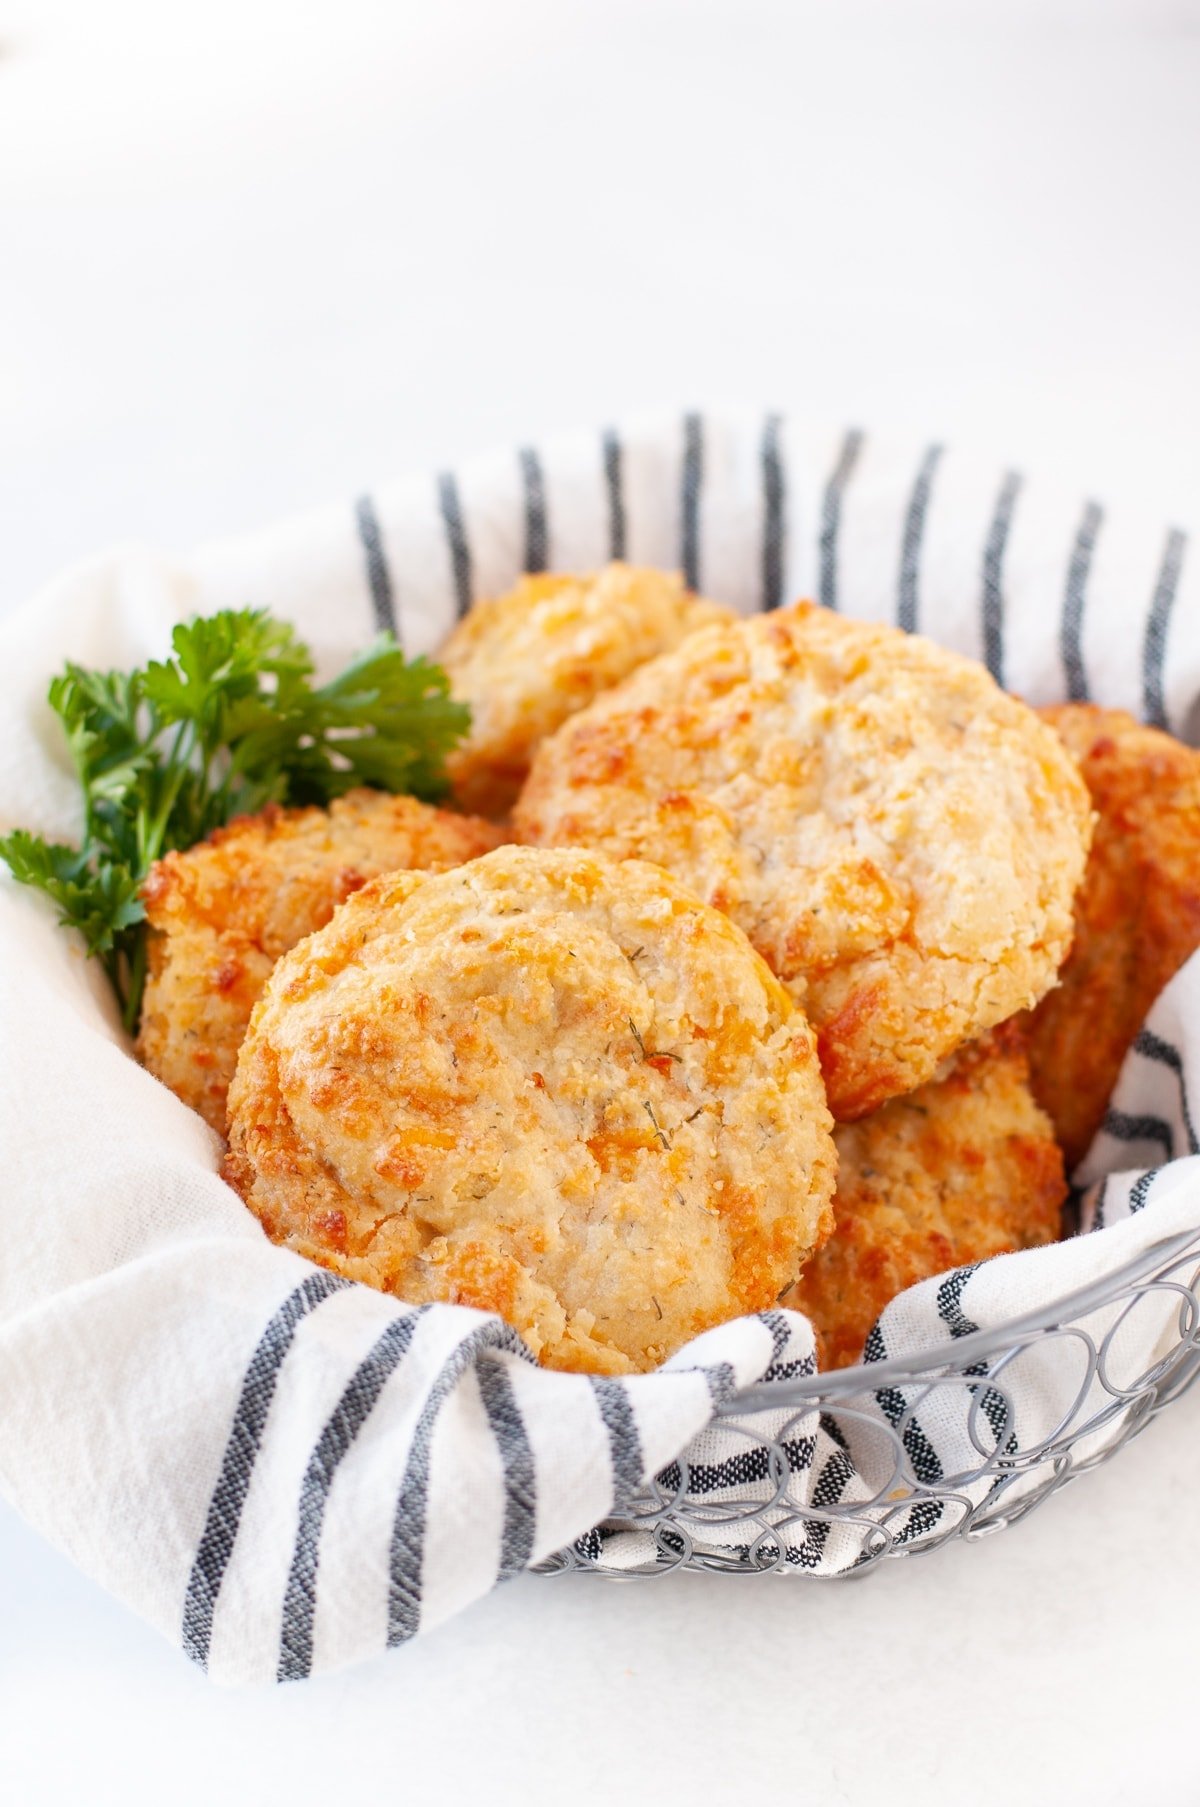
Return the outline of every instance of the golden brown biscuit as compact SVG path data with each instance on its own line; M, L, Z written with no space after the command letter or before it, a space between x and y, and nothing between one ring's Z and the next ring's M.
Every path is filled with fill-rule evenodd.
M594 574L526 576L507 594L477 602L443 646L438 658L450 677L454 696L470 704L473 722L467 740L450 755L447 764L455 792L464 807L495 817L512 808L539 743L568 717L647 660L674 647L698 627L733 618L731 611L686 590L678 574L613 562Z
M324 929L279 963L255 1012L230 1093L229 1177L273 1238L319 1262L413 1302L449 1300L502 1314L547 1366L605 1373L651 1369L696 1333L741 1313L770 1307L829 1229L835 1163L812 1031L739 931L657 868L578 852L504 848L447 874L392 874L357 893Z
M278 957L328 921L335 907L370 877L396 868L453 866L495 846L502 837L492 825L431 807L408 797L358 789L335 801L329 810L269 808L259 815L237 819L188 851L170 853L154 865L142 890L152 934L137 1050L145 1065L219 1132L224 1133L226 1095L252 1009Z
M1030 1094L1026 1058L1007 1027L960 1053L948 1075L835 1132L839 1164L834 1233L782 1302L810 1317L817 1331L822 1367L840 1368L860 1360L867 1335L884 1306L906 1287L955 1267L1057 1239L1066 1187L1061 1156L1049 1121Z
M739 923L815 1024L834 1117L852 1119L929 1080L947 1053L1043 995L1070 945L1072 896L1083 869L1091 827L1087 792L1057 737L1026 706L1001 692L981 666L919 638L802 606L701 631L572 718L540 749L512 822L518 839L539 845L592 845L615 856L655 859Z
M1030 1056L1035 1095L1052 1117L1071 1170L1081 1161L1101 1124L1123 1060L1159 992L1200 943L1200 755L1160 730L1144 727L1127 714L1090 705L1065 705L1040 711L1076 757L1099 818L1085 876L1075 901L1075 940L1058 988L1045 998L1031 1019Z

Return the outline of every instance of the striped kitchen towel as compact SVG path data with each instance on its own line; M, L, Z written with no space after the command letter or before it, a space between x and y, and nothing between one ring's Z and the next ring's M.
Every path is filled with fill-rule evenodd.
M275 1249L219 1177L216 1138L133 1061L100 976L34 895L0 881L0 1135L6 1158L0 1279L0 1487L28 1519L222 1681L300 1678L411 1640L511 1576L566 1549L616 1568L644 1559L644 1534L622 1526L621 1510L648 1480L686 1461L692 1485L714 1502L769 1483L725 1415L741 1389L757 1384L755 1424L782 1438L795 1485L813 1507L870 1494L870 1463L817 1414L799 1418L761 1396L813 1370L813 1338L804 1318L778 1311L709 1331L655 1374L611 1381L542 1371L500 1320L456 1306L411 1309ZM682 569L691 583L747 612L809 594L851 616L898 622L983 661L1001 682L1035 702L1093 696L1193 739L1200 730L1200 562L1177 526L1147 525L1078 492L936 445L891 443L782 416L723 421L690 414L530 447L379 489L342 507L172 562L130 547L69 572L0 632L0 819L69 839L77 828L73 774L43 696L62 658L119 667L160 652L175 619L227 605L262 604L293 620L326 665L339 662L385 625L413 652L433 651L474 597L506 588L522 570L593 567L612 557ZM1086 1173L1096 1233L925 1283L890 1305L872 1338L873 1360L915 1355L1047 1305L1170 1235L1199 1228L1200 971L1193 961L1165 993L1132 1055ZM791 1566L828 1575L852 1565L860 1544L841 1529L794 1517L777 1528ZM967 1432L961 1411L930 1405L916 1441L930 1475L957 1473ZM1028 1359L1011 1387L1026 1425L1050 1423L1066 1384L1051 1360ZM1165 1296L1141 1314L1134 1334L1146 1362L1179 1328ZM717 1512L699 1529L716 1547L744 1548L746 1536ZM861 1398L882 1423L897 1407L884 1386ZM913 1543L937 1530L913 1509L903 1534Z

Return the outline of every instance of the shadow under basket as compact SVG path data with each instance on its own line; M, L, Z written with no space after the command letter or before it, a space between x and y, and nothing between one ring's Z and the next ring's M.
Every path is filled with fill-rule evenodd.
M929 1360L901 1358L744 1389L719 1406L715 1426L737 1451L720 1488L695 1460L677 1459L592 1534L538 1567L539 1574L589 1573L627 1579L661 1575L684 1569L730 1575L793 1574L833 1580L861 1575L886 1559L926 1553L957 1537L975 1541L1009 1527L1069 1482L1113 1456L1191 1385L1200 1370L1200 1236L1200 1229L1166 1239L1092 1284L999 1328L967 1334ZM1023 1428L1009 1383L1032 1350L1043 1356L1048 1338L1055 1342L1056 1368L1070 1379L1068 1402L1050 1406L1050 1422ZM1131 1332L1135 1315L1172 1305L1169 1345L1149 1366L1122 1367L1122 1341L1142 1344ZM845 1455L844 1473L858 1480L853 1497L827 1497L810 1480L816 1427ZM960 1420L967 1458L956 1473L931 1464L921 1421L950 1412ZM850 1543L838 1573L815 1574L816 1563L833 1535ZM774 1433L763 1432L761 1414L770 1411Z

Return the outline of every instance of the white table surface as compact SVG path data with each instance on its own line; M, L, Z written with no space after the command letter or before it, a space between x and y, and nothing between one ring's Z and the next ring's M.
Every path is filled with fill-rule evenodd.
M993 443L1001 453L1195 523L1200 487L1197 183L1200 163L1200 8L1190 0L618 0L566 5L549 0L209 0L191 8L134 0L0 0L0 611L71 559L130 535L177 549L493 443L664 404L783 406ZM1200 1577L1200 1394L1123 1455L1008 1535L836 1587L678 1579L651 1585L521 1581L419 1644L354 1672L292 1689L223 1695L0 1508L0 1796L17 1807L412 1800L505 1802L739 1800L766 1786L799 1803L1054 1801L1058 1807L1199 1800L1191 1607Z

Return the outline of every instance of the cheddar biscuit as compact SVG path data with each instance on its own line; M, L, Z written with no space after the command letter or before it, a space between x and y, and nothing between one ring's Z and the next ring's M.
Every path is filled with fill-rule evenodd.
M1097 827L1086 871L1075 901L1075 938L1059 987L1041 1002L1031 1022L1030 1054L1035 1093L1055 1123L1070 1169L1080 1163L1102 1122L1125 1055L1160 991L1200 944L1200 754L1159 730L1142 726L1126 713L1088 705L1065 705L1040 711L1078 761L1097 813Z
M698 627L733 618L731 611L689 592L677 574L613 562L596 573L527 575L507 594L477 602L444 645L438 657L450 678L454 695L472 707L472 725L466 741L449 756L448 766L455 792L464 807L495 817L511 809L537 746L567 718L648 659L673 648Z
M1072 897L1083 871L1092 823L1087 792L1062 744L1031 709L1000 691L982 666L918 638L802 604L790 610L702 630L573 717L540 748L512 821L516 839L537 845L589 845L615 856L654 859L739 924L814 1023L833 1116L854 1119L928 1080L953 1049L1043 996L1070 946Z
M895 1295L922 1280L966 1264L1058 1239L1066 1190L1063 1163L1050 1121L1031 1096L1027 1063L1018 1041L1007 1027L960 1053L948 1075L835 1132L839 1163L834 1234L807 1267L783 1303L808 1315L816 1327L822 1367L837 1368L859 1361L874 1320Z
M252 1008L278 957L328 921L336 906L369 878L392 869L454 865L494 847L502 837L490 824L437 809L410 798L357 788L328 808L268 809L257 816L238 818L186 852L171 852L153 866L142 893L152 932L137 1052L145 1065L219 1132L224 1133L226 1094Z
M274 1238L311 1259L412 1302L446 1300L501 1314L547 1366L608 1374L650 1369L703 1329L773 1304L829 1230L835 1158L813 1036L804 1018L737 928L655 867L581 852L504 848L445 874L392 874L358 891L325 928L280 961L255 1012L230 1095L228 1177Z

